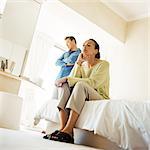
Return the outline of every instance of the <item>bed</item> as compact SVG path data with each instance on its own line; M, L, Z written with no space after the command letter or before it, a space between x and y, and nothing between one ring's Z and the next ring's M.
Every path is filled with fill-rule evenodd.
M147 150L150 145L150 101L138 101L116 100L102 100L98 101L86 101L75 127L81 131L75 132L75 143L88 145L106 149L110 150L110 148L115 150L119 149L140 150ZM39 123L40 119L46 119L49 123L48 128L50 133L55 128L54 125L59 125L59 119L57 107L58 100L50 100L38 111L35 117L35 125ZM98 143L91 144L96 141ZM87 136L90 140L88 141ZM77 134L79 136L76 136L76 132ZM86 139L86 143L84 140Z
M41 134L37 132L21 131L12 130L1 128L0 129L0 150L61 150L59 149L64 150L97 150L97 149L90 147L80 145L64 143L60 142L52 141L43 139Z

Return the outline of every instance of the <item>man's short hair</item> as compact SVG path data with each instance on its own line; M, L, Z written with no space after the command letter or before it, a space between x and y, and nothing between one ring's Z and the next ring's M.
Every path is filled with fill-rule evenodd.
M74 40L76 45L76 41L75 37L71 36L67 36L66 35L65 40L70 39L71 41Z

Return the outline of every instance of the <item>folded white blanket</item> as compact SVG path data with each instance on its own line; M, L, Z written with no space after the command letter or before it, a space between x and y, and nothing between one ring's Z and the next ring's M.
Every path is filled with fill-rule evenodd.
M99 101L86 101L86 102L80 115L76 124L76 127L87 130L92 131L96 134L106 137L113 142L114 142L119 146L125 149L140 149L138 148L148 149L148 145L150 142L150 101L141 101L143 102L135 101L111 100L107 101L105 101L107 100L103 100ZM59 119L57 105L58 101L56 100L51 100L46 103L39 111L36 115L35 118L35 124L37 124L38 123L40 119L44 119L59 123Z

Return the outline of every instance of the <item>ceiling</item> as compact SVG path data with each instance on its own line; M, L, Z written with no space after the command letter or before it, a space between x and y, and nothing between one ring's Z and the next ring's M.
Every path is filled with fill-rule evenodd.
M101 2L111 9L112 10L117 14L127 21L131 21L143 18L149 16L150 16L150 0L98 0ZM47 1L45 0L32 0L39 3L40 3L44 1ZM8 0L8 2L17 2L21 0L19 0ZM30 0L22 0L23 2L26 1L32 1ZM85 1L86 3L86 0Z
M1 20L0 21L0 29L2 29L2 31L0 33L0 37L1 37L6 40L11 41L28 49L30 46L30 45L37 21L40 9L40 5L37 3L31 0L7 0L6 7L4 11L4 13Z
M103 3L108 7L111 9L117 14L127 21L131 21L147 17L148 16L150 16L150 0L99 0Z

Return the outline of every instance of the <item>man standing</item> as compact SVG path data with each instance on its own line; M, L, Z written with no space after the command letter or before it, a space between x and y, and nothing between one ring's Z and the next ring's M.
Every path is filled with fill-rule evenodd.
M82 51L78 48L77 47L76 39L72 36L67 36L66 38L65 36L65 41L67 46L69 50L67 52L63 53L61 57L56 61L56 66L60 66L61 68L59 73L57 77L57 79L64 77L69 75L78 57L81 52Z

